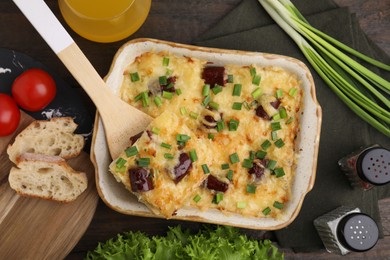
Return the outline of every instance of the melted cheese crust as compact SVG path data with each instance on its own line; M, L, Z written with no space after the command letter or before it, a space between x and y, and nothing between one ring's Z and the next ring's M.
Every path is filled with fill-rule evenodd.
M294 178L297 156L295 149L295 140L298 131L303 91L297 75L278 67L264 67L254 64L245 66L225 65L225 75L233 75L233 82L225 85L220 93L215 94L210 90L210 99L219 105L218 110L209 111L202 103L206 97L201 94L205 82L201 77L204 66L213 66L206 61L194 58L177 56L167 52L148 52L139 56L124 72L124 79L120 91L120 98L155 118L165 111L170 111L173 118L180 118L180 127L187 127L196 142L190 145L196 146L199 159L197 173L203 176L191 181L191 185L181 190L170 179L165 179L158 183L163 192L184 198L183 200L172 200L170 196L160 197L151 203L152 199L146 199L146 193L159 193L155 191L144 192L141 198L161 211L170 212L186 205L204 210L215 208L227 213L231 212L246 216L279 218L284 211L279 206L287 203L291 197L291 186ZM266 161L277 161L275 169L283 169L284 175L280 176L272 169L266 168L260 179L255 179L253 174L248 174L248 168L243 166L244 159L253 159L253 154L259 151L266 151ZM199 165L207 164L211 174L230 185L223 195L223 199L216 203L215 198L217 192L206 188L202 183L205 177ZM162 98L158 78L165 75L177 78L174 87L181 90L181 95L174 93L171 99ZM224 129L220 131L204 127L204 116L211 114L224 121ZM270 121L257 116L255 110L258 105L262 105L265 111L273 117ZM168 162L164 157L155 158L152 167L159 169ZM149 92L149 104L145 105L136 97L143 92ZM229 131L229 123L232 119L240 122L236 131ZM259 86L252 82L254 68L261 79ZM242 88L239 96L232 95L235 84L241 84ZM178 125L171 122L165 126L168 132L173 133ZM240 162L232 163L229 156L236 152ZM162 103L159 107L154 103L154 96L160 96ZM277 99L281 102L279 108L275 108L269 104ZM140 80L133 82L129 75L136 72ZM234 102L243 104L240 111L232 108ZM255 193L248 193L247 188L248 184L256 187ZM280 108L284 108L288 116L280 118ZM272 125L279 122L281 129L273 131ZM261 146L267 140L272 144L266 149ZM229 170L233 170L233 179L229 180L227 175ZM279 147L274 143L279 139L283 141L283 146ZM163 58L169 58L169 65L163 64ZM229 164L229 169L222 169L221 164ZM127 178L119 178L124 184L129 183ZM261 91L261 95L253 97L255 91ZM136 145L142 150L144 146L141 142ZM167 206L169 210L164 209L163 204L176 204ZM213 140L209 139L209 134L215 135ZM194 196L199 197L193 201Z

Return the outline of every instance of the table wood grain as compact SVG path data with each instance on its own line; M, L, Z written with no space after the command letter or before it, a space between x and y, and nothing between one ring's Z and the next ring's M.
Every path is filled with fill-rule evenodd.
M65 25L71 35L103 78L107 73L113 57L118 48L125 42L130 39L142 37L147 37L184 43L190 43L210 28L226 14L239 4L241 0L199 0L195 1L189 0L153 0L149 16L144 25L133 35L127 39L118 42L106 44L96 43L84 39L73 32ZM85 234L66 259L82 259L88 250L94 249L99 241L104 241L114 236L118 233L130 230L139 230L152 235L165 233L169 225L180 224L192 230L198 230L203 224L188 222L163 220L129 216L120 214L112 210L100 201L93 219ZM49 66L74 87L78 87L77 83L43 40L10 0L0 0L0 47L14 49L27 54ZM347 6L357 15L360 25L369 37L390 56L390 0L334 0L341 6ZM382 221L386 238L380 240L374 249L366 253L360 254L351 254L342 258L390 259L390 199L380 201ZM337 255L330 255L325 250L313 253L297 254L288 249L283 248L287 259L337 259ZM244 231L250 236L256 238L272 237L272 232ZM65 24L59 12L56 0L46 0L47 3L63 24Z

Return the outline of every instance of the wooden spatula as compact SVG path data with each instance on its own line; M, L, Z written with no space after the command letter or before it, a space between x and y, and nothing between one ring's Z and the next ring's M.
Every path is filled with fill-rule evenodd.
M43 0L13 0L15 3L44 39L83 88L95 104L102 119L107 141L111 156L114 159L129 145L130 137L144 130L153 118L129 105L113 94L77 45L66 31L58 20L51 11Z

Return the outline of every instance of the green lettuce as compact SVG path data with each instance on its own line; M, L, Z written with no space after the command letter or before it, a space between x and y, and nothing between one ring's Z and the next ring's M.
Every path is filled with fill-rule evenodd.
M241 234L237 228L222 226L217 226L214 228L207 226L195 234L191 234L189 230L184 230L179 226L171 227L165 236L155 236L151 237L141 232L126 232L123 234L118 234L117 237L109 240L104 243L100 243L93 251L89 251L85 259L95 260L106 259L113 260L122 259L163 260L167 259L172 260L178 259L217 260L269 259L271 260L284 259L284 254L268 240L261 241L250 239L245 235Z

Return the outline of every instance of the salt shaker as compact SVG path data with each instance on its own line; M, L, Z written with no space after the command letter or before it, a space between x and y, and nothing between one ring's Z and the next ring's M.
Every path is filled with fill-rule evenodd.
M368 190L375 186L380 185L386 184L390 182L390 151L377 144L366 147L364 147L339 160L338 164L349 180L352 187L355 188L360 188L364 190Z
M379 230L375 221L368 215L361 213L360 209L342 206L334 210L321 216L314 220L314 225L324 245L328 252L335 253L342 255L346 255L350 252L362 252L367 251L374 247L378 240L379 236Z

